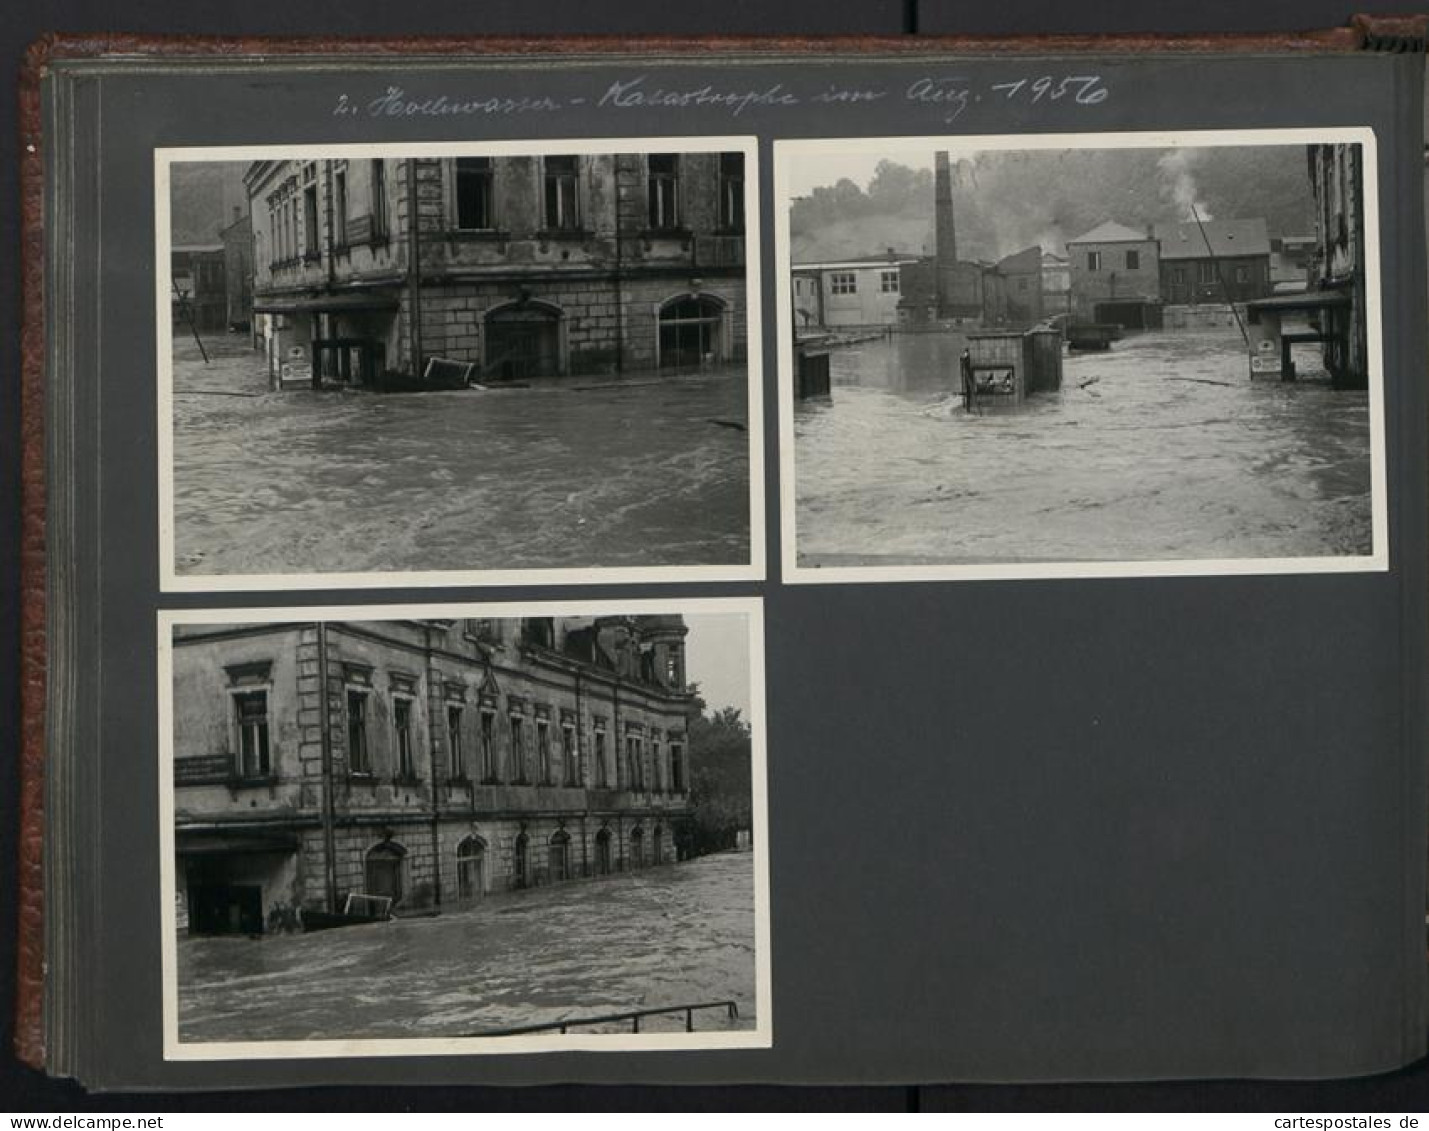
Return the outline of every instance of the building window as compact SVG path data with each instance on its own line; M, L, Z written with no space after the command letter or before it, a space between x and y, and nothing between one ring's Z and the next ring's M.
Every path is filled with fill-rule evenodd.
M629 841L629 856L628 867L632 870L638 870L644 867L644 833L642 828L638 826L631 830Z
M498 780L494 738L494 727L495 713L484 709L480 714L480 742L481 778L484 783L494 783Z
M683 749L681 745L672 743L670 747L671 773L671 789L674 793L681 794L686 790L685 779Z
M900 290L899 281L899 271L895 268L880 271L880 292L886 294L898 294Z
M595 871L597 875L608 875L612 872L611 849L611 834L608 828L602 828L595 836Z
M465 779L466 773L462 740L462 727L463 709L458 706L447 706L447 726L451 773L452 778L459 780Z
M668 777L661 755L661 746L658 740L652 738L651 745L652 788L657 791L663 791L666 787Z
M627 785L635 790L639 791L645 789L645 777L643 759L643 743L639 738L632 736L627 736Z
M1206 285L1214 284L1217 278L1214 260L1206 260L1198 262L1197 267L1197 280L1199 284Z
M529 836L523 832L516 836L513 847L513 857L512 878L513 886L517 888L524 888L528 886L530 881L529 870Z
M594 783L596 788L606 788L608 784L606 733L603 728L597 728L594 733Z
M649 227L655 231L676 229L679 225L679 157L674 154L650 154L648 158L648 211Z
M340 247L345 247L347 243L348 208L347 173L345 168L340 168L334 174L334 215L333 222L335 243Z
M319 254L318 205L317 187L314 183L303 190L304 255L308 258L317 258Z
M463 899L480 898L486 892L485 873L485 857L486 847L484 841L476 837L467 837L458 845L456 861L457 865L458 898Z
M1101 269L1101 253L1096 251L1087 253L1087 270L1090 272L1099 272Z
M367 693L362 691L349 690L347 694L347 725L349 769L352 774L371 774L370 755L367 732Z
M403 895L403 863L407 852L400 844L388 841L373 847L367 854L365 871L366 887L365 895L389 898L394 906L400 902Z
M539 718L536 723L537 745L540 784L547 785L556 784L552 771L552 756L548 721Z
M485 230L493 228L493 172L492 159L488 157L456 158L455 168L456 228L464 230Z
M724 307L716 298L703 295L687 295L670 300L659 310L658 331L659 364L661 368L694 368L720 359L723 349L724 327Z
M857 279L855 274L851 272L835 272L830 275L830 292L834 295L851 295L857 293Z
M524 727L524 718L514 715L509 718L510 752L512 767L514 774L513 779L514 783L522 785L529 784L526 777Z
M374 159L371 163L371 187L372 195L371 210L372 236L382 238L388 234L388 201L385 162L381 159Z
M1247 284L1250 280L1248 267L1241 265L1235 266L1235 281L1239 284Z
M579 758L576 743L576 732L573 723L563 723L561 728L562 734L562 750L565 785L574 786L579 785Z
M553 882L563 881L570 878L570 851L571 837L562 830L557 832L551 837L548 848L548 878Z
M744 194L744 153L721 153L720 158L720 180L719 225L722 230L731 233L741 233L745 230Z
M574 231L580 228L578 192L578 180L579 158L575 156L547 156L544 160L544 193L545 225L547 229L557 231Z
M1179 266L1172 269L1171 274L1171 280L1174 285L1184 285L1187 280L1186 272L1185 268Z
M1127 250L1125 254L1125 265L1127 270L1138 270L1140 266L1139 250Z
M1017 280L1017 291L1024 293L1028 290L1029 284L1027 278L1023 277Z
M416 778L412 739L411 700L398 698L393 701L393 715L397 752L397 776L400 780L409 781Z
M267 692L263 690L235 693L233 697L238 737L238 764L236 768L239 777L246 778L268 777L272 773Z

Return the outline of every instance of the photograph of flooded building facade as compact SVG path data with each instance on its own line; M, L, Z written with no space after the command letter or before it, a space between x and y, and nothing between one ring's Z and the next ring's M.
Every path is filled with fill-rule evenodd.
M188 326L176 296L172 335L174 568L184 575L750 564L750 464L746 152L742 151L594 152L570 142L571 151L427 156L388 153L168 164L168 202L172 240L214 239L232 219L216 210L238 190L251 240L250 316L251 335L213 334L214 319ZM651 540L682 509L682 537Z
M1375 568L1385 550L1373 484L1377 475L1372 352L1366 347L1373 297L1362 141L1284 141L1257 143L1019 148L1013 137L962 149L945 140L779 144L775 182L783 197L779 254L787 269L783 437L786 492L785 568L808 581L842 570L1036 570L1059 563L1261 563L1271 568Z
M738 614L668 614L242 624L176 624L172 636L172 848L180 1035L193 1041L402 1035L457 1036L648 1010L655 1031L673 1023L667 1007L734 1002L693 1019L701 1029L753 1026L754 873L747 633ZM334 976L351 988L352 971L317 971L312 964L383 963L399 951L407 968L370 1012L323 1006ZM238 1009L243 990L232 980L255 962L263 965L284 991ZM686 673L692 647L696 673L737 703L714 710ZM476 947L482 963L452 985ZM605 946L615 947L608 964L591 956ZM526 967L534 950L544 957L539 971Z

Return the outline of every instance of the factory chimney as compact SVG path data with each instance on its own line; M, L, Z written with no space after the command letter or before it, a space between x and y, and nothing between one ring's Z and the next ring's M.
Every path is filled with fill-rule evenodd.
M948 318L953 316L957 254L950 165L948 151L938 151L935 155L935 236L936 256L935 260L937 313L938 318Z

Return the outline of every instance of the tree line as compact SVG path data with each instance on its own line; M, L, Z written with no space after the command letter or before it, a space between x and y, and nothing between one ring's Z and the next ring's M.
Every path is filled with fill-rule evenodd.
M959 257L994 260L1036 244L1061 253L1065 243L1110 219L1133 229L1190 220L1192 201L1204 219L1265 219L1270 235L1313 234L1313 205L1305 147L1299 145L1168 150L1138 149L983 152L953 161L951 171ZM881 161L866 186L846 177L795 200L791 207L791 235L810 252L837 255L876 254L891 246L906 252L932 251L934 179L930 152L928 166L915 168L890 160Z

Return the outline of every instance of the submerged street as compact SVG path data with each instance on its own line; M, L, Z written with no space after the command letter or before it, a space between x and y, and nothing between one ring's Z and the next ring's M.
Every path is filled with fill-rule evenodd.
M711 1009L695 1014L695 1031L755 1027L753 853L727 853L622 876L495 895L433 918L406 919L298 935L271 935L258 938L180 936L177 950L180 1039L185 1042L464 1036L504 1028L646 1008L732 999L738 1004L738 1020ZM684 1031L681 1015L644 1019L642 1032ZM630 1032L627 1023L578 1029L582 1032Z
M363 392L269 391L262 355L233 340L209 341L212 363L205 365L191 339L175 342L173 391L175 567L179 575L740 564L749 562L749 457L747 372L739 366L686 375L632 374L621 378L573 377L516 388L380 395Z
M885 565L1361 555L1371 553L1369 394L1331 389L1315 347L1296 346L1299 382L1249 378L1245 344L1232 329L1128 336L1106 352L1072 353L1065 358L1062 391L1030 396L1021 408L991 408L982 415L967 415L956 392L960 335L907 333L832 351L832 402L802 402L796 408L797 548L800 565Z

